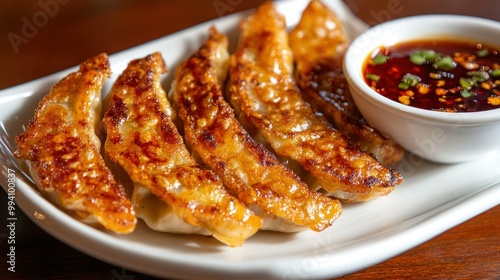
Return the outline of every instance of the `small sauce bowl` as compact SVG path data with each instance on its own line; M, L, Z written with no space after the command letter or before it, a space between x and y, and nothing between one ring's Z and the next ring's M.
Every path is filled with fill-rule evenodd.
M456 163L472 160L500 147L500 108L486 111L472 112L443 112L427 110L409 106L389 99L379 94L368 85L363 76L363 69L367 58L380 47L387 47L410 41L438 38L446 38L460 40L468 40L493 46L498 50L500 46L500 22L474 17L451 15L424 15L398 19L374 26L356 38L351 44L345 56L343 68L354 100L359 109L369 124L398 143L408 151L428 160L443 163Z

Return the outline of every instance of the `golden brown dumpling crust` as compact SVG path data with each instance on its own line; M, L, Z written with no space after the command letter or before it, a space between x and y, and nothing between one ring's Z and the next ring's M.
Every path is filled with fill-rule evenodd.
M222 177L227 186L233 190L241 201L249 205L256 205L262 208L265 214L282 218L298 225L307 226L316 231L322 230L331 225L341 212L341 205L338 200L329 198L309 189L296 175L283 165L267 150L261 145L256 143L238 122L234 115L234 111L225 100L221 89L226 75L229 55L227 49L227 38L212 28L210 32L210 37L198 51L178 67L175 76L174 100L180 116L184 123L184 131L186 140L206 164Z
M385 167L370 155L351 145L346 137L329 125L325 119L317 116L309 104L303 100L293 78L293 56L288 44L288 38L284 17L277 12L270 1L259 6L255 13L243 22L241 26L242 33L239 45L230 62L230 94L231 102L260 133L278 154L291 158L312 174L327 192L345 201L353 202L370 200L390 193L397 184L401 183L402 178L398 171Z
M290 34L290 45L294 54L296 65L295 77L304 97L330 121L336 129L344 134L364 151L374 155L382 164L391 165L398 163L404 155L404 149L392 140L384 138L380 133L369 125L359 112L353 100L348 87L347 82L342 70L342 62L348 44L341 20L326 6L318 0L312 0L303 13L300 21Z
M105 150L111 160L123 167L133 181L149 188L152 193L169 205L178 216L191 225L204 227L212 233L214 237L231 246L239 246L259 229L262 223L261 219L235 198L227 192L218 176L213 172L201 168L191 156L184 145L183 140L170 118L171 108L160 82L160 75L167 71L160 53L155 53L142 59L132 60L115 83L111 91L110 108L105 114L104 121L107 131Z
M101 90L104 80L111 74L107 54L101 54L82 63L78 71L70 74L52 87L50 93L43 98L35 112L35 116L30 122L26 131L15 138L18 146L15 156L29 161L39 182L39 187L43 193L56 196L56 202L65 209L71 210L78 218L98 222L107 229L119 233L130 233L135 229L136 221L135 212L122 187L114 178L104 161L100 153L100 142L94 130L100 118L100 103Z

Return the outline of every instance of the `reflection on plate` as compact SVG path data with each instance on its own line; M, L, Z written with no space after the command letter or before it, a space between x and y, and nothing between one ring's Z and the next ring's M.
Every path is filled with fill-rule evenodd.
M332 227L320 233L309 231L293 234L261 232L252 237L240 248L230 248L213 239L194 235L177 235L155 232L149 229L141 222L133 235L119 236L92 228L71 218L43 198L33 187L32 183L16 166L17 162L4 148L0 146L0 182L6 191L8 168L16 170L16 202L35 223L53 236L83 252L107 262L144 273L162 277L176 277L200 279L218 279L228 277L240 279L271 279L326 278L350 273L378 263L403 252L480 213L500 203L500 150L474 161L455 165L442 165L426 162L412 156L406 158L399 167L406 181L390 195L372 202L345 206L343 214ZM212 24L230 37L230 47L234 48L238 38L238 24L241 18L250 13L240 13L212 21L111 56L110 60L114 75L103 91L108 92L112 83L130 60L144 56L155 51L161 51L171 71L164 80L164 86L168 89L175 66L201 44ZM15 147L13 137L23 131L39 101L52 85L74 68L18 86L0 92L0 144ZM352 15L339 0L324 1L335 11L345 23L350 35L354 36L364 29L365 25ZM289 26L296 23L308 0L277 2L279 10L286 15ZM35 213L43 214L44 220L37 220Z

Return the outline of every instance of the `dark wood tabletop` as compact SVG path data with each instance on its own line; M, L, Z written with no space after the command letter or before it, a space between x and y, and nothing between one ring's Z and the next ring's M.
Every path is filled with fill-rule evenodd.
M159 0L141 1L137 0L81 1L57 0L23 1L6 0L0 2L0 89L11 87L79 64L83 60L103 51L111 54L172 33L208 20L255 7L264 1L258 0L175 0L163 1ZM400 255L374 266L341 278L346 279L500 279L500 205L489 210ZM6 263L7 245L7 229L0 230L0 279L153 279L149 276L108 264L88 256L57 240L40 229L23 214L18 213L16 231L16 272L8 272ZM392 19L417 14L440 13L462 14L500 20L500 1L494 0L417 1L407 0L344 0L358 17L372 25ZM1 205L6 205L7 199L5 192L0 192ZM5 207L1 217L5 217Z

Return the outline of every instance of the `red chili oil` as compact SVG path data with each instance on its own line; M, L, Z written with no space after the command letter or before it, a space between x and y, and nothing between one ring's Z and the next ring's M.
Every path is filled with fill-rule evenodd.
M484 44L452 40L423 40L408 42L388 47L382 47L366 60L364 67L364 74L366 83L383 96L406 105L435 111L454 112L469 112L482 111L500 108L500 55L498 50Z

